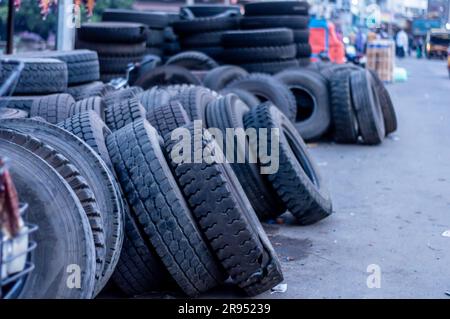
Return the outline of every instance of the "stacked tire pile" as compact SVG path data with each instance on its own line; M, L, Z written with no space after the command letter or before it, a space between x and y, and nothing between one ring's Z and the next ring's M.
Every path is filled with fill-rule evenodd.
M153 12L145 11L117 9L106 9L102 15L102 21L111 22L124 22L139 23L147 26L146 47L145 54L150 54L162 57L164 54L164 45L166 41L166 35L169 36L170 30L166 30L169 26L169 17L168 13L152 11Z
M220 61L223 53L221 42L222 35L225 31L239 29L240 12L239 6L207 6L188 6L180 8L180 20L174 22L172 25L174 32L178 35L181 49L185 51L190 51L194 50L205 54Z
M301 224L311 224L328 216L332 212L330 199L306 146L291 122L295 105L288 89L274 80L278 86L271 91L282 90L282 96L266 95L268 101L251 108L234 94L219 94L202 86L185 84L156 86L144 91L137 87L107 91L101 99L104 103L104 120L93 108L87 107L72 115L69 111L73 102L55 103L53 96L18 96L1 99L9 107L14 99L33 99L28 114L31 118L5 118L0 121L0 147L2 154L14 160L11 169L21 199L30 205L29 221L40 226L36 238L38 245L34 257L36 268L25 283L21 296L33 298L90 298L96 296L111 278L125 293L132 295L177 288L189 296L196 296L230 280L251 297L269 290L284 279L278 258L258 219L274 218L289 210ZM214 128L224 132L227 128L262 129L276 129L279 133L279 166L272 171L272 166L258 149L260 142L274 144L273 136L255 135L256 143L238 142L231 156L259 156L257 160L231 163L221 160L227 141L212 134ZM176 128L181 128L195 138L187 140L190 146L184 156L194 158L198 151L198 136L204 156L198 161L177 161L181 140L171 137ZM65 276L54 277L72 264L81 268L81 289L72 289ZM17 87L21 93L31 93L36 82L28 82L40 72L41 68L21 75ZM61 80L60 91L67 87L67 76ZM61 62L46 58L46 64ZM229 86L239 86L236 77ZM57 93L59 99L69 94ZM67 65L63 63L63 72L67 72Z
M145 25L137 23L115 22L103 22L99 23L84 23L77 31L76 48L81 49L89 49L97 52L99 58L101 78L102 82L108 82L112 79L126 76L127 67L131 63L135 63L140 62L146 51L147 29Z
M245 4L245 14L241 21L241 29L248 29L284 28L288 28L292 30L295 45L297 62L301 65L308 65L311 54L311 47L308 42L309 38L309 32L308 28L309 18L309 4L305 1L265 1L261 2L256 2ZM272 45L268 41L267 46ZM282 71L279 67L277 71ZM281 60L279 63L283 64ZM255 71L253 68L251 71ZM263 70L258 71L263 72Z

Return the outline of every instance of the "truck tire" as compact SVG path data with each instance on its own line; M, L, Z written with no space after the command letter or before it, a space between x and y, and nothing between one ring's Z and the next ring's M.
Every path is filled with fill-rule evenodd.
M38 116L44 118L48 123L56 124L64 120L70 116L70 112L75 102L71 95L63 93L61 94L55 94L42 97L33 101L30 112L30 117Z
M203 80L203 85L214 91L219 91L221 90L234 80L241 78L248 75L248 72L241 68L237 66L231 65L222 65L211 70L206 74Z
M382 110L381 107L372 77L367 70L362 69L357 71L352 72L350 78L353 105L355 109L359 127L359 131L364 143L371 145L380 144L385 136L385 129Z
M258 106L261 102L260 101L256 96L251 93L247 91L236 88L226 88L220 91L220 95L234 94L238 96L241 100L245 104L250 108Z
M249 141L245 138L245 144L239 143L234 143L235 151L232 158L228 159L234 172L241 183L244 191L257 215L262 219L280 216L286 209L283 203L275 194L271 185L261 176L258 164L250 162L250 155L246 150L251 150L249 147ZM226 128L236 128L245 130L243 119L245 114L249 111L248 107L241 102L235 94L230 94L213 101L208 105L206 115L206 126L220 129L225 138ZM245 161L242 163L236 158L238 154L244 156ZM221 144L226 151L227 140L224 138ZM257 156L252 154L255 160Z
M160 85L181 84L190 84L199 85L201 84L200 80L185 68L173 65L164 65L166 66L157 67L140 77L135 81L134 85L142 87L144 89L149 89L154 86Z
M278 73L275 77L287 86L295 97L297 102L297 111L296 115L295 126L303 139L308 140L319 138L327 131L330 125L331 121L328 93L328 86L326 80L318 73L311 71L295 69L296 70L286 70Z
M117 22L90 22L88 23L83 23L79 29L77 29L77 35L79 40L88 42L119 43L134 43L145 42L146 38L147 28L145 25L137 23Z
M239 88L248 91L263 100L267 100L271 102L281 110L286 116L292 120L295 120L297 109L295 98L287 86L277 79L265 74L254 73L241 79L238 79L229 84L226 88Z
M217 62L212 59L208 56L203 53L195 51L186 51L173 56L166 61L166 65L173 65L185 68L189 70L210 70L214 68L218 67Z
M234 31L229 31L224 33L222 37L222 43L224 47L236 48L243 47L285 46L294 43L294 36L292 30L285 28L273 28L271 29L240 30Z
M275 60L267 62L249 63L243 63L239 65L249 72L253 72L264 73L272 75L282 71L289 68L295 68L299 67L299 63L297 59L290 59L286 60Z
M245 47L233 48L225 48L223 57L225 61L237 63L253 62L277 60L285 60L292 59L296 57L296 47L293 43L288 45L278 46Z
M297 131L286 117L270 103L266 102L257 107L250 110L244 117L245 128L251 127L256 129L263 128L275 128L279 129L279 169L275 173L266 175L278 195L286 205L288 209L296 218L299 224L305 225L314 223L329 216L332 212L332 205L328 193L323 184L323 180L308 153L307 148ZM251 143L254 152L258 152L256 143ZM270 135L268 133L268 146L272 143Z
M156 131L146 120L139 120L108 136L107 144L114 167L127 199L132 209L133 220L142 228L170 274L185 293L190 296L195 296L216 286L222 281L222 274L201 235L182 195L171 173L160 145L160 140Z
M188 115L182 105L177 101L170 101L169 104L161 105L151 109L147 114L147 119L152 126L157 130L160 135L164 138L174 130L179 127L183 126L190 122Z
M240 24L243 29L255 29L278 28L301 29L308 29L309 17L305 16L278 15L265 15L263 16L246 16L240 20Z
M274 15L293 15L308 16L310 4L306 1L265 1L263 2L257 2L245 4L244 8L246 16L255 16L266 15L268 12Z
M234 282L251 296L270 289L282 281L283 277L278 259L263 229L231 168L227 163L221 164L215 162L214 154L209 159L201 163L182 163L178 164L172 161L170 163L183 193L198 223L220 263ZM201 135L203 149L210 148L210 152L218 147L213 138L202 128L197 129L192 123L184 127L189 129L192 136ZM175 143L169 139L165 144L167 153L171 153ZM191 138L191 157L195 151L192 147L196 142Z
M376 92L377 92L381 107L382 111L385 128L385 134L387 135L397 130L397 119L396 114L392 100L388 91L383 83L378 76L373 70L369 70L373 78L374 83Z
M76 114L85 112L90 111L94 111L100 118L103 122L105 119L105 111L106 105L103 100L103 99L97 96L93 96L95 97L88 97L88 98L77 101L73 104L71 109L69 113L70 117Z
M140 119L145 119L146 110L145 110L137 98L134 98L122 100L107 108L106 111L106 124L112 131L116 131L130 123Z
M92 298L95 282L95 252L91 229L86 215L77 197L69 185L56 171L40 158L22 147L0 139L0 147L3 156L7 156L10 160L10 171L20 196L21 200L28 203L27 221L37 225L40 230L33 235L33 240L40 242L33 253L34 270L28 277L18 298L28 299L53 298L69 299ZM81 275L81 285L83 289L70 289L65 278L59 278L60 270L65 269L71 264L77 264L83 271ZM58 241L53 240L58 237Z

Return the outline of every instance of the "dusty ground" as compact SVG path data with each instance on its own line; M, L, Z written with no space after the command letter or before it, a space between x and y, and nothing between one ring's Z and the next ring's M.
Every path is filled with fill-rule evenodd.
M388 85L398 114L399 130L384 141L382 145L373 147L358 145L347 146L330 143L320 143L311 149L328 184L334 205L334 215L315 225L304 227L288 225L266 227L281 258L288 287L286 293L266 294L262 297L277 298L450 298L444 293L450 289L450 238L441 235L450 228L450 83L445 62L410 59L398 63L409 71L409 82ZM379 265L381 272L381 287L369 289L366 283L369 264Z

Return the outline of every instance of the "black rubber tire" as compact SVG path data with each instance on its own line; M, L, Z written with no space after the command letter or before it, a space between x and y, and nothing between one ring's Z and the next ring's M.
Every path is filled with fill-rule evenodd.
M122 198L118 190L115 178L101 157L95 153L95 151L80 139L67 131L57 126L42 122L30 119L21 119L19 120L10 120L0 121L0 127L15 130L32 135L55 149L65 157L66 157L71 164L77 168L81 175L86 181L92 192L91 196L95 199L98 209L89 212L91 223L94 217L102 221L94 224L93 227L102 226L107 223L110 216L120 216L119 219L123 217L123 207ZM106 282L100 280L101 276L96 276L97 282L95 292L98 293ZM105 235L107 239L111 234L107 232ZM120 242L119 247L123 238L119 238Z
M190 123L189 117L185 110L179 101L171 101L166 105L162 105L152 108L147 114L147 119L151 125L155 128L162 137L165 137L177 128L185 125Z
M258 106L261 102L256 96L251 93L247 91L236 88L226 88L218 92L222 95L230 94L234 94L238 96L241 100L245 104L250 108Z
M264 62L252 63L244 63L239 65L245 69L249 72L256 72L270 74L275 74L289 68L295 68L299 66L298 60L294 59L290 59L288 60L284 60Z
M194 51L196 47L202 47L221 46L222 35L225 33L222 30L217 32L210 32L194 34L180 38L180 42L181 46L188 48L190 47L194 49Z
M373 79L373 83L378 96L382 111L385 129L385 134L387 135L397 130L397 119L396 114L392 100L388 91L383 83L378 76L377 73L372 70L369 70Z
M146 50L146 46L145 42L133 43L114 43L110 42L106 43L98 42L90 42L84 41L77 39L75 46L80 49L87 49L92 50L98 53L99 57L121 57L123 58L128 57L132 57L141 56L145 54Z
M245 128L251 127L257 129L257 134L259 128L265 128L270 129L274 128L279 130L279 168L275 173L266 175L276 192L286 205L288 209L296 218L299 223L305 225L314 223L328 216L332 213L332 205L328 193L323 184L323 181L308 152L307 147L298 133L289 120L275 107L271 103L267 102L257 107L250 110L244 117ZM271 136L267 133L267 143L269 150L272 143ZM257 152L257 143L251 143L250 146Z
M180 163L170 162L181 189L202 231L223 267L234 282L252 296L260 292L266 291L282 281L283 277L277 257L251 206L230 166L226 163L222 164L216 163L215 155L210 155L209 159L205 159L200 163ZM191 136L202 135L201 143L202 149L214 152L215 148L219 147L209 133L202 128L198 128L192 123L184 127L191 132ZM176 143L167 136L166 151L170 155ZM191 158L195 152L194 146L197 142L191 139Z
M76 114L62 122L58 126L73 134L82 140L94 150L101 158L112 172L113 168L106 145L105 139L111 132L98 115L92 111ZM112 274L118 262L123 241L124 235L124 214L123 209L110 211L107 218L103 221L105 233L106 247L105 263L99 281L97 292L106 285ZM124 203L120 199L120 206L123 207ZM117 190L119 185L115 185Z
M160 58L164 56L164 49L161 47L146 47L145 51L145 55L154 55L160 57Z
M297 55L295 56L298 58L309 58L312 54L312 49L309 43L297 43L296 46Z
M296 120L294 125L304 140L308 140L317 139L327 132L330 126L331 120L329 100L328 85L327 81L317 72L301 69L294 69L280 72L275 77L287 86L295 97L297 104ZM310 115L307 112L312 108ZM305 119L305 112L307 117Z
M130 99L136 97L137 97L143 92L142 88L135 86L131 86L129 87L108 92L104 97L103 99L107 107L112 106L116 103L121 102L119 101Z
M292 30L285 28L274 28L272 29L241 30L233 31L229 31L224 33L222 37L222 43L224 47L237 48L243 47L276 46L280 46L289 45L294 42L294 38Z
M102 21L117 22L127 22L140 23L145 25L151 28L159 29L163 29L169 25L169 18L167 14L163 12L130 10L122 9L106 9L102 14Z
M201 83L199 79L186 69L182 67L171 65L165 66L157 67L138 78L135 82L134 85L142 87L144 89L148 89L154 86L160 85L179 84L189 84L200 85Z
M160 138L155 129L145 120L139 120L108 136L107 145L114 167L127 199L132 209L133 219L144 231L168 271L185 293L190 296L195 296L216 286L222 281L222 274L201 235L182 195L171 173L160 145Z
M247 3L244 7L246 16L256 16L265 15L268 13L275 15L299 15L308 16L310 6L307 1L265 1L261 2Z
M206 88L201 86L182 85L180 86L172 86L170 89L172 93L171 96L171 100L175 100L180 102L188 114L191 121L198 120L204 120L205 116L206 108L209 103L218 97L217 93Z
M333 138L338 143L357 143L358 139L358 123L353 105L350 81L351 70L342 72L338 72L331 77L330 86L330 104L333 126Z
M119 101L106 109L106 124L112 131L116 131L120 129L130 123L140 119L145 119L146 113L145 109L139 101L137 97L133 97L135 98L126 99Z
M71 109L69 112L69 116L72 116L76 114L85 112L90 111L94 111L100 118L103 122L105 119L105 111L106 105L103 100L103 99L97 96L93 97L91 97L81 100L78 101L73 104Z
M166 61L165 65L173 65L185 68L189 70L210 70L219 66L216 61L211 58L203 53L195 51L186 51L173 56Z
M33 236L33 240L39 243L33 253L31 258L36 268L29 275L25 283L19 298L28 299L56 298L69 299L92 298L95 282L95 250L88 219L77 197L69 185L56 171L40 158L22 147L0 139L0 147L2 154L10 159L9 169L17 189L20 200L28 203L27 221L36 225L40 228ZM68 285L65 277L60 278L56 276L70 264L76 264L82 269L81 276L81 285L84 289L71 289Z
M254 73L244 78L236 80L229 84L226 88L239 88L248 91L263 100L268 100L278 107L288 118L295 120L297 109L295 98L287 86L277 79L274 78L269 75Z
M4 97L0 97L0 108L8 108L21 110L25 111L29 113L31 109L31 106L34 100L41 98L41 96L8 96Z
M296 47L293 43L289 45L279 46L251 47L229 48L224 48L224 54L223 58L225 61L234 62L238 64L247 62L252 63L262 61L262 62L274 60L285 60L292 59L296 57Z
M93 82L81 85L73 86L67 88L66 93L70 94L76 101L95 96L104 97L107 93L116 90L111 86L107 85L99 81L95 81Z
M308 43L309 41L309 36L310 34L308 29L294 29L292 30L293 32L294 42L297 43Z
M77 31L77 36L79 40L90 42L117 43L134 43L145 42L146 38L147 28L145 25L137 23L117 22L91 22L82 24L80 28Z
M85 50L73 50L71 51L36 51L21 53L14 55L17 57L46 58L57 59L66 63L68 71L68 85L73 85L95 81L99 80L100 73L97 53L95 51Z
M274 193L273 189L269 183L261 176L259 169L258 164L249 160L252 158L257 159L256 153L251 155L245 150L250 150L249 145L249 140L245 139L245 143L233 142L234 150L233 158L227 158L227 159L240 182L253 208L261 219L266 219L269 217L275 217L281 214L286 210L285 206ZM243 119L245 114L250 110L235 94L230 94L213 101L208 105L206 115L206 124L208 128L217 128L221 130L224 137L221 143L225 151L228 142L225 136L226 128L236 128L245 130ZM244 156L244 162L238 160L237 156Z
M96 266L95 277L97 281L101 276L102 271L105 265L106 248L105 239L105 232L104 223L100 213L99 208L92 191L86 180L77 169L68 159L51 147L32 135L13 130L0 129L0 139L8 141L21 146L47 162L68 183L76 195L83 208L85 213L88 218L92 233L92 237L95 247L95 254Z
M29 116L28 112L27 112L23 110L12 108L1 107L0 110L0 119L17 118L26 118Z
M60 94L56 94L44 96L40 98L33 101L30 112L30 117L38 116L44 118L48 123L56 124L64 120L71 115L70 114L75 102L71 95L64 93Z
M364 144L375 145L380 144L385 136L385 129L382 110L375 88L372 77L368 71L364 69L352 72L350 78L352 97L353 105L356 112L356 116L358 120L359 132L362 138Z
M201 18L197 18L190 20L180 20L173 23L172 26L175 32L180 35L201 33L218 31L236 29L239 27L239 19L236 17L205 17Z
M251 16L253 17L246 16L240 20L240 24L243 29L255 29L278 28L303 29L308 29L309 17L305 16L276 15L265 15L263 16Z
M171 97L169 93L163 88L161 87L155 86L150 89L143 92L138 95L139 100L143 106L147 113L152 109L156 107L168 105Z
M203 80L203 85L214 91L219 91L226 87L229 83L237 79L239 79L248 75L247 71L240 67L232 65L222 65L211 70L206 74Z
M125 227L124 231L125 235L122 249L119 260L116 267L112 278L115 283L123 292L129 296L133 296L156 290L160 291L164 288L165 283L169 281L170 277L150 243L145 236L133 220L128 212L125 219Z
M13 71L17 69L18 62L24 62L24 68L21 73L17 84L14 89L13 95L38 95L64 92L67 88L68 78L67 64L59 60L53 59L25 58L8 57L1 57L0 79L0 83L4 83L5 81Z
M102 74L112 74L116 73L121 74L125 74L130 64L134 64L140 62L142 59L143 55L137 55L139 56L116 57L99 56L100 69Z
M221 5L215 4L207 5L209 4L205 4L203 5L193 5L183 6L179 9L181 10L186 9L190 10L195 17L209 17L221 14L228 11L231 11L237 15L240 15L240 6L238 5Z
M338 72L350 70L361 70L361 68L352 64L347 63L345 64L337 64L326 62L318 62L319 70L320 73L329 81L334 74Z
M308 57L306 58L297 58L298 63L300 68L305 68L309 69L313 71L319 71L316 68L315 63L311 63L311 59Z
M224 51L223 47L219 46L213 46L209 47L196 47L195 50L204 54L213 59L217 62L221 62L222 56L223 58Z
M147 33L146 45L147 47L158 46L162 46L165 42L165 34L163 30L153 29L149 29Z

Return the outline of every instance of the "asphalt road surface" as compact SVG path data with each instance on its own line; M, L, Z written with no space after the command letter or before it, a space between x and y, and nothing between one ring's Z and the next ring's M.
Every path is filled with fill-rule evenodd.
M266 226L275 248L281 257L287 288L285 293L268 293L261 296L271 298L450 298L445 292L450 290L450 238L443 235L445 231L450 230L450 81L445 62L409 59L397 63L408 70L408 82L388 85L398 115L399 129L378 146L342 145L322 142L311 146L311 150L329 187L334 206L334 214L320 223L305 227L287 224Z

